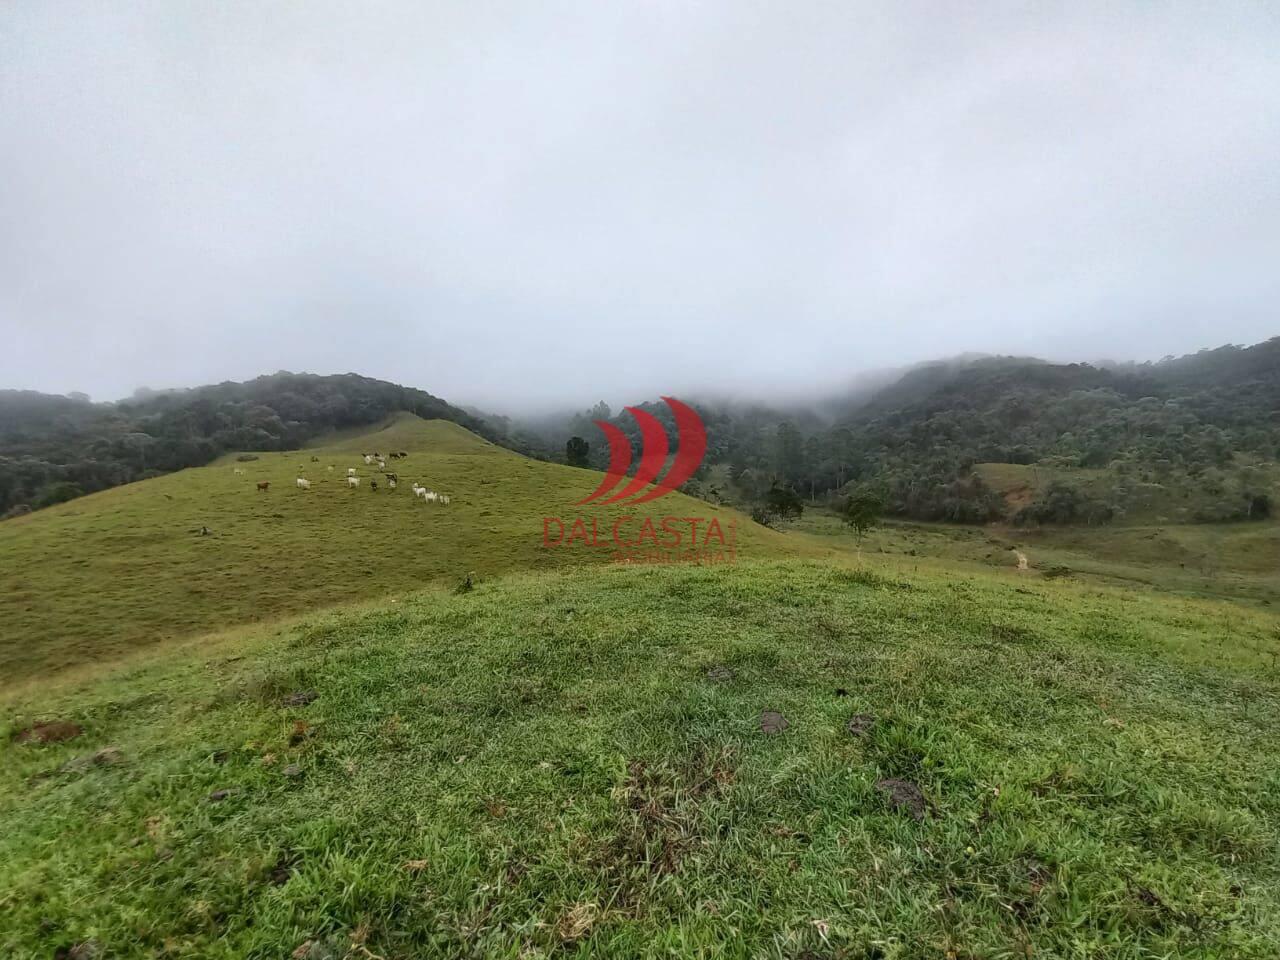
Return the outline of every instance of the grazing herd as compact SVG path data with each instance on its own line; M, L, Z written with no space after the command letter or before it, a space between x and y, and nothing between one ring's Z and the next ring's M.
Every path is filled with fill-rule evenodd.
M366 466L370 466L376 463L384 475L386 489L393 492L397 489L399 478L395 472L386 472L386 460L376 450L373 454L366 453L361 455ZM447 506L452 502L448 495L431 490L415 481L410 486L415 499L420 499L425 503ZM347 468L345 478L346 486L353 490L358 489L364 479L357 474L356 468ZM295 480L296 488L301 491L311 491L312 481L299 475ZM387 458L398 460L406 459L409 455L403 451L388 453ZM256 487L259 492L269 492L270 481L256 481ZM375 494L380 487L377 479L369 477L369 490ZM243 476L246 471L236 466L232 472L237 476ZM334 472L335 466L328 465L325 472ZM319 463L319 457L312 456L311 463ZM302 473L301 466L298 472Z
M436 503L446 506L450 504L450 498L446 495L438 493L415 483L412 485L411 489L415 497L421 498L424 502L431 503Z

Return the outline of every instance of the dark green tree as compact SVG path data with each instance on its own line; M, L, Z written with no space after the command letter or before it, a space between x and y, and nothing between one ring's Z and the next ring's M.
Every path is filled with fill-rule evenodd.
M864 536L879 520L885 510L885 500L879 495L870 491L857 491L846 500L842 514L843 521L853 530L859 550Z
M803 503L799 495L789 486L780 485L775 482L766 493L765 506L772 515L782 519L797 519L803 514Z
M588 442L580 436L573 436L566 442L566 461L570 466L588 467L590 447Z

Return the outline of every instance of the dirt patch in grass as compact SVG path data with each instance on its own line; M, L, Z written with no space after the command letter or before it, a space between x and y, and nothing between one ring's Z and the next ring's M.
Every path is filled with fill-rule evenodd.
M870 734L876 722L876 718L870 714L856 714L847 721L845 728L848 733L856 737L865 737Z
M267 875L268 882L274 886L281 886L288 882L300 857L287 850L280 853Z
M293 731L289 734L288 742L289 746L295 747L300 745L315 735L315 730L306 721L300 720L295 720Z
M1027 628L1019 625L995 623L991 627L991 634L994 639L1001 642L1018 645L1031 644L1036 642L1038 638L1034 632Z
M776 735L786 730L789 726L789 722L780 712L767 710L762 712L760 719L760 728L763 733L767 735Z
M895 778L887 778L876 782L876 788L885 796L890 807L909 816L917 822L922 821L926 812L930 810L930 805L919 786L913 782Z
M97 940L88 940L69 946L57 948L54 952L54 960L95 960L105 955Z
M12 740L17 743L54 743L67 741L81 735L84 731L79 725L69 721L52 721L36 724L13 733Z
M123 762L124 756L118 747L105 747L97 751L69 760L59 768L59 773L80 773L96 766L109 766Z

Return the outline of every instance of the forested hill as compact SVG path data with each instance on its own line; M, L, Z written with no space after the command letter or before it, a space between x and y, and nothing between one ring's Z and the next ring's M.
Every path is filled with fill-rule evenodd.
M1280 451L1280 341L1279 337L1248 347L1229 346L1147 364L1058 364L1030 358L970 357L917 367L802 410L693 401L708 425L707 467L725 466L731 489L702 472L703 495L762 502L780 484L808 499L838 501L854 491L870 487L893 514L927 520L1097 523L1139 514L1201 521L1255 519L1269 514ZM86 398L0 390L0 514L42 506L140 478L208 462L228 450L289 450L331 430L375 424L398 410L454 422L513 449L545 458L564 459L570 437L584 437L591 443L585 463L603 468L608 451L594 419L610 419L639 442L635 420L602 404L578 414L530 422L468 412L426 392L352 374L337 376L280 373L250 381L159 393L143 392L116 404L93 404ZM669 410L656 400L642 405L671 427ZM1024 483L1017 467L1034 470L1035 484Z
M847 416L843 423L884 457L911 451L918 458L946 448L946 457L966 460L1026 463L1045 457L1061 457L1083 467L1101 467L1120 457L1150 463L1164 458L1176 464L1222 463L1230 452L1252 452L1274 460L1280 439L1280 337L1249 348L1228 347L1154 364L1101 367L1009 358L986 358L957 367L942 365L915 370Z
M992 496L971 468L982 463L1038 465L1061 471L1057 501L1029 504L1023 520L1103 522L1141 497L1174 495L1197 505L1185 519L1214 520L1246 519L1270 492L1268 474L1256 468L1280 460L1280 337L1248 348L1226 347L1152 364L1099 366L992 357L961 365L942 365L917 369L848 414L831 432L848 451L858 479L873 479L885 486L895 512L927 518L965 520L994 519L1008 512L1001 498ZM1068 489L1074 477L1080 488Z
M353 374L326 376L283 372L242 383L229 382L191 389L157 392L144 390L119 403L93 403L81 395L59 396L27 391L0 391L0 514L39 507L142 478L205 463L230 450L281 450L295 448L328 431L376 424L397 411L408 411L424 418L450 420L484 436L493 431L481 420L427 392Z
M708 464L726 464L734 496L761 502L776 484L788 486L807 499L840 498L860 487L872 487L893 514L921 519L977 522L1004 519L1032 522L1104 522L1143 510L1151 516L1193 520L1255 519L1267 514L1280 447L1280 337L1249 347L1228 346L1149 364L1061 364L1030 358L973 356L916 367L889 382L823 400L824 417L810 410L695 402L709 428ZM577 433L592 442L590 463L603 464L603 442L590 420L609 410L601 406L567 420L549 441L563 451L569 435ZM1017 481L1019 472L979 469L984 464L1034 466L1041 489L1025 489L1014 499L993 480L997 476ZM628 414L612 419L629 434L637 430ZM640 405L666 420L662 403Z

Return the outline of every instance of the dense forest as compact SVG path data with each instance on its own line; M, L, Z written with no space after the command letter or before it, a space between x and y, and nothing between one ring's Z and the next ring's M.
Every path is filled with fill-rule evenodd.
M130 399L116 403L92 403L84 395L56 396L27 391L0 391L0 516L26 512L109 487L208 462L226 452L236 450L273 451L299 447L317 435L338 429L376 424L398 410L453 421L489 437L493 429L474 416L426 392L352 374L327 377L283 372L246 382L160 392L139 389Z
M975 357L914 367L880 389L831 399L822 406L835 414L694 401L710 433L707 466L723 465L727 483L705 483L703 493L753 504L765 502L781 484L811 503L840 501L872 491L892 514L919 519L979 523L1002 519L1018 523L1105 523L1138 511L1145 504L1184 500L1187 506L1165 511L1190 521L1257 520L1270 515L1275 462L1280 458L1280 337L1249 347L1228 346L1154 363L1117 365L1057 364L1027 358ZM600 405L554 423L534 424L547 449L563 450L575 435L588 441L587 463L600 469L608 459L595 419L610 419L638 443L638 430L629 414ZM981 464L1033 465L1047 478L1029 502L1012 504L984 479ZM664 404L651 402L638 405L672 426Z
M1270 516L1280 450L1280 337L1249 347L1228 346L1153 363L1116 365L1058 364L1026 358L972 356L918 366L801 410L712 402L688 396L708 426L708 452L690 492L767 513L795 514L807 504L841 505L874 499L893 515L936 521L1097 524L1144 517L1190 521L1252 521ZM601 403L587 411L535 419L505 417L453 406L427 392L354 375L325 376L279 373L252 381L165 392L140 391L124 402L94 404L86 398L0 390L0 515L25 512L132 480L208 462L225 451L292 449L327 431L375 424L396 411L447 419L528 455L604 469L608 450L595 420L609 420L624 431L639 450L639 429L631 416ZM675 442L674 424L665 403L637 403L663 421Z

